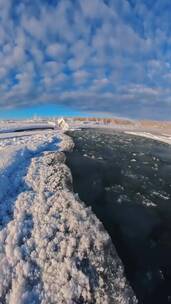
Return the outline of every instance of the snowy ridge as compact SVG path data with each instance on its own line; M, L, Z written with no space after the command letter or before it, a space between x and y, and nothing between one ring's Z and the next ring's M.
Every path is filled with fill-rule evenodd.
M123 267L109 236L104 229L101 223L92 212L90 208L86 207L72 191L72 178L70 170L65 164L65 156L63 152L45 152L32 158L25 177L25 186L16 199L12 218L0 231L0 304L27 304L38 303L45 304L53 303L80 304L87 303L95 304L120 303L124 304L131 303L136 303L136 299L124 276ZM72 140L64 134L60 134L61 141L60 146L60 151L68 151L74 147Z
M15 132L17 131L28 130L33 129L31 130L42 129L42 130L45 129L56 128L56 124L55 123L50 121L45 123L41 122L17 122L13 121L15 122L7 123L9 124L0 122L0 134L3 133Z

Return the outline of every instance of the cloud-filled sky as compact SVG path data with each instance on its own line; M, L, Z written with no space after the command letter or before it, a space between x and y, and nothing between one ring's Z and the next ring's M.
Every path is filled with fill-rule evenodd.
M135 118L171 119L171 0L36 0L32 1L26 0L0 0L0 113L7 110L14 111L31 107L54 105L78 111L89 112L111 113L112 115Z

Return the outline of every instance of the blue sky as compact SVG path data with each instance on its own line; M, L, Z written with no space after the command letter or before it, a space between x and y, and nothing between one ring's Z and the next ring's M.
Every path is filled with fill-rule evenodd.
M62 117L61 116L67 117L80 116L82 117L91 116L91 113L88 113L77 110L75 110L72 108L66 107L62 105L48 104L44 104L46 105L41 105L30 107L30 106L22 108L16 108L9 110L3 110L3 108L0 112L0 119L16 119L39 118L48 118L56 116Z
M5 0L0 0L0 118L29 116L33 114L42 115L62 115L86 115L86 113L107 113L118 116L134 118L171 119L171 24L170 20L171 0L37 0L33 1Z

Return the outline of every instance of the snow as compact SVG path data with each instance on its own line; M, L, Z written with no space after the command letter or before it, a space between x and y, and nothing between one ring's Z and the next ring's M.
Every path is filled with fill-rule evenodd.
M126 131L124 133L132 135L140 136L143 137L155 140L166 143L170 145L171 143L171 135L167 134L162 134L158 135L147 132L142 132L138 131L134 132Z
M60 127L64 130L66 131L69 130L69 125L65 120L64 118L60 118L59 120L58 118L58 123L59 127Z
M0 303L19 304L36 304L63 303L72 304L81 303L96 304L114 303L118 304L137 303L136 299L124 275L124 269L109 236L101 223L93 213L91 209L86 207L84 203L80 201L78 195L73 193L71 172L65 163L65 151L70 151L74 146L72 140L61 131L46 130L27 134L21 132L20 136L12 133L8 136L0 139L0 249Z
M0 221L0 226L3 226L5 222L8 222L8 219L12 210L13 203L15 203L15 199L20 192L20 188L24 187L23 177L25 176L28 167L30 163L32 158L37 155L41 154L41 152L47 149L50 150L57 150L57 146L59 142L59 134L57 137L55 133L56 132L49 131L45 132L41 134L33 134L29 136L24 136L16 137L14 132L10 138L0 138L0 190L0 212L1 216Z
M17 131L28 130L33 129L31 130L42 129L48 129L53 128L51 129L57 128L57 124L54 122L50 121L46 122L40 121L37 122L33 121L29 122L31 121L26 122L28 121L23 122L21 121L12 121L7 123L5 122L0 122L0 133L5 133Z
M8 132L4 132L0 133L0 140L3 139L7 139L14 138L13 142L14 141L16 140L16 138L23 137L27 137L27 136L29 137L33 135L37 135L38 134L40 138L40 130L35 129L33 132L33 130L31 131L22 131L22 130L19 132L12 131ZM43 130L42 128L41 133L41 135L49 133L47 129ZM24 140L25 142L25 139ZM30 142L30 139L29 140Z

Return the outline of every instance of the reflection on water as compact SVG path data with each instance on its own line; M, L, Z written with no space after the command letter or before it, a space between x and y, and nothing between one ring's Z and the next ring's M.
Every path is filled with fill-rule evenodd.
M140 303L171 303L171 188L171 147L165 144L146 139L111 131L101 130L84 130L71 133L74 139L76 146L74 152L68 155L68 164L71 168L74 179L74 191L78 193L81 199L91 206L96 214L101 220L111 236L119 255L124 263L127 276L138 298Z

